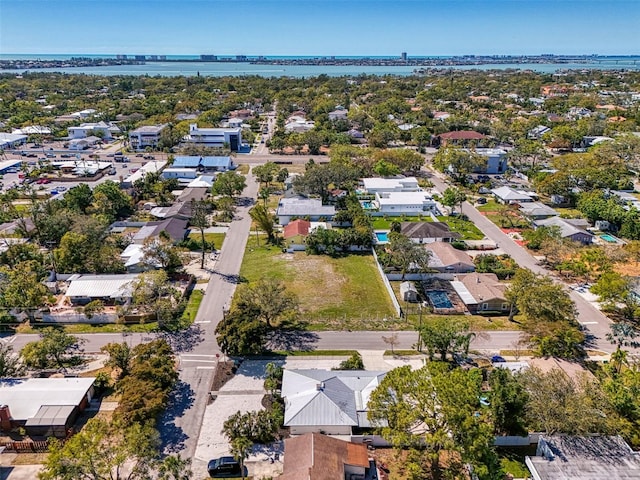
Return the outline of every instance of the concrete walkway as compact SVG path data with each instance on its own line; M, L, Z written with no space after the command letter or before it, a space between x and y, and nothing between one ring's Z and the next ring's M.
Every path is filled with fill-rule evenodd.
M363 360L365 370L370 371L388 371L395 368L406 365L410 365L413 370L421 368L424 364L425 355L405 355L407 356L398 355L392 356L384 355L385 351L381 350L358 350Z

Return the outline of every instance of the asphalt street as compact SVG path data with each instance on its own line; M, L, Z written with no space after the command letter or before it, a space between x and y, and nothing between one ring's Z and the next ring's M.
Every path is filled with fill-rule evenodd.
M490 239L497 244L502 251L512 257L521 266L529 269L538 274L553 276L550 271L539 265L537 260L522 247L516 243L496 225L484 216L472 205L468 202L464 202L462 208L463 213ZM606 340L605 336L609 331L610 320L592 304L573 290L568 291L576 306L579 321L593 338L592 342L594 347L603 351L613 351L612 345ZM436 190L443 192L448 186L438 175L432 175L430 179L435 185Z

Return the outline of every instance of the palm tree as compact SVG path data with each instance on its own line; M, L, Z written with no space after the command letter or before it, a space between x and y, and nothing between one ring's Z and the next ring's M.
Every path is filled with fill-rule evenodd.
M245 437L239 437L232 440L231 445L231 452L235 459L239 461L241 469L242 480L245 478L245 471L244 462L248 457L251 449L253 445L252 441Z
M275 231L274 226L275 224L274 219L265 205L257 205L249 211L251 218L255 221L257 225L261 230L267 234L269 243L275 243Z

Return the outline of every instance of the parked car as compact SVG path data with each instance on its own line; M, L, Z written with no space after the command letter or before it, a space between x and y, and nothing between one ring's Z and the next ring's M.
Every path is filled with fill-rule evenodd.
M487 203L487 199L484 197L479 197L476 201L476 203L482 205Z
M61 186L56 189L60 192L63 192L67 190L67 187Z
M46 158L56 158L56 155L52 153L46 153Z
M208 466L208 472L211 478L234 478L243 476L240 463L233 457L228 456L210 460Z
M136 154L136 157L143 157L144 155L140 153L141 154Z
M499 355L495 355L491 357L491 362L494 363L505 363L506 361L507 360L503 357Z

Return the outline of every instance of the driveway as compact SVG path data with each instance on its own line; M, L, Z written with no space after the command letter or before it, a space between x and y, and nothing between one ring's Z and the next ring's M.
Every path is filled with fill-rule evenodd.
M38 472L42 469L42 465L17 465L15 466L4 466L0 467L0 480L32 480L38 477ZM7 463L6 460L2 463Z

